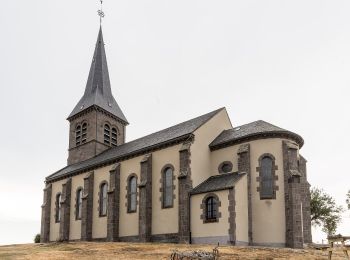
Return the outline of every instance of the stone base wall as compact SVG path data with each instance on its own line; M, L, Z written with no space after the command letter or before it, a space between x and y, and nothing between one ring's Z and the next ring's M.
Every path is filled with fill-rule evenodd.
M192 239L191 239L193 244L208 244L217 245L218 243L221 245L231 245L230 240L231 239L229 235L225 236L220 236L202 237L192 237Z

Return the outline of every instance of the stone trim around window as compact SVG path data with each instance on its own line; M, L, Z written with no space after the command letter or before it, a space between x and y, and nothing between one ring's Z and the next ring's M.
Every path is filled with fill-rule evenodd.
M232 172L233 166L232 162L228 161L225 161L221 163L220 164L218 167L218 172L221 173L228 173ZM230 170L228 171L224 171L223 167L226 166L227 164L230 168Z
M82 192L82 194L81 201L84 195L84 192L83 187L80 186L76 189L75 196L74 202L75 200L74 208L74 212L75 220L78 221L76 220L81 220L81 216L79 219L78 212L78 199L77 201L78 197L78 193L80 189ZM81 206L81 211L82 211L82 207ZM82 216L82 212L81 213Z
M57 194L56 192L55 199L55 212L54 216L55 220L55 223L60 223L60 220L62 216L61 215L59 220L58 217L58 212L61 211L61 207L60 202L62 201L62 192L58 192ZM61 196L60 199L60 201L57 200L58 196Z
M160 184L160 188L159 190L161 194L160 198L161 206L162 209L173 208L174 206L174 201L176 197L175 192L176 187L175 184L176 177L175 176L175 170L174 166L170 164L167 164L162 168L161 173ZM172 197L172 205L170 206L164 206L165 199L164 196L164 191L165 181L164 177L165 171L169 168L171 168L173 173L172 176L172 188L173 192Z
M139 203L138 199L139 193L138 188L137 190L138 184L138 177L136 173L133 173L128 176L126 184L126 189L125 187L126 193L125 197L126 199L125 205L128 214L135 213L137 212L137 210ZM130 192L129 187L129 182L132 177L135 177L136 179L136 209L134 210L130 210L129 199Z
M275 158L272 154L268 153L263 153L259 158L259 167L256 167L256 171L259 172L259 176L257 178L256 176L256 181L259 182L259 186L257 188L257 192L261 193L260 194L260 200L265 200L276 199L276 191L280 190L279 189L279 186L276 185L276 181L278 180L278 175L276 175L276 170L278 170L278 167L275 162ZM266 197L262 197L261 190L262 181L261 178L262 173L261 164L263 158L266 158L264 157L268 157L272 159L272 167L273 185L273 194L272 196L268 198Z
M99 215L99 217L105 217L107 216L108 206L108 191L109 187L108 186L108 182L105 180L101 182L99 186L98 197L98 203L97 208ZM101 189L103 184L106 184L107 185L106 202L107 203L106 208L106 214L102 214L101 210L100 209L101 203L100 198L101 200Z
M204 224L209 223L214 223L219 222L219 220L222 216L221 212L219 212L219 208L221 207L221 201L220 201L218 196L214 193L209 193L203 198L202 203L200 206L200 209L202 209L202 214L200 217L201 221L202 219ZM212 219L208 220L206 217L207 208L206 206L206 202L209 197L214 197L217 203L216 204L216 210L217 214L216 219Z

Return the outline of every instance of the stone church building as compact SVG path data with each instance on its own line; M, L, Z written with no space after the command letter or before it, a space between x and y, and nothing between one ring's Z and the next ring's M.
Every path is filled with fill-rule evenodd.
M125 142L127 120L112 94L101 27L100 29L84 95L67 118L70 124L68 165L62 169L48 176L45 181L44 197L41 222L41 242L68 241L123 241L193 243L215 243L237 245L256 245L300 248L311 240L310 194L306 171L306 159L299 154L304 142L301 136L263 121L257 121L241 126L233 126L225 108L219 109L165 129L129 142Z

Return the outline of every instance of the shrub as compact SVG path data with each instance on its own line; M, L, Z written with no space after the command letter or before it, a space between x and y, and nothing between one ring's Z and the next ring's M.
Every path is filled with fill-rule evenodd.
M34 243L40 243L40 234L36 234L34 239Z

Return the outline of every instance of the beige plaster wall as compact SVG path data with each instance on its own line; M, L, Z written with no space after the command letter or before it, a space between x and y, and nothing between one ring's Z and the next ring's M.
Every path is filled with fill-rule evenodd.
M217 150L211 152L211 174L214 175L220 174L218 169L220 164L225 161L230 161L233 165L233 172L239 171L238 170L238 157L237 152L239 148L239 145L235 145L237 146L232 146Z
M177 177L179 174L179 151L182 145L183 144L179 144L159 151L154 152L152 158L152 165L153 169L152 176L152 205L153 203L152 212L152 234L161 234L178 233L178 181ZM175 187L174 193L175 197L172 208L168 208L162 209L161 194L160 190L161 186L161 176L163 167L168 164L171 164L174 168L174 173L175 179L173 180Z
M285 243L285 213L284 190L283 162L282 145L282 139L278 138L274 138L270 139L263 139L250 142L251 148L251 172L252 176L251 180L252 196L252 217L253 239L253 243L270 243L268 244L274 243L281 244ZM260 195L257 189L259 182L255 180L259 175L255 168L259 166L259 157L265 153L269 153L273 155L276 160L275 162L278 168L275 175L278 175L278 179L275 184L278 185L279 189L276 193L276 199L268 200L260 200Z
M76 220L75 216L76 214L76 197L78 188L84 188L84 178L88 174L81 174L76 176L72 177L72 181L71 200L70 223L70 230L69 239L72 240L77 240L81 239L81 220Z
M211 164L211 153L209 148L209 144L224 130L233 128L232 126L226 110L227 109L223 109L206 123L194 132L195 136L195 140L191 148L191 169L192 173L193 187L195 187L202 182L212 175L216 174L217 170L213 173L213 168Z
M138 203L137 204L137 211L133 213L128 213L127 210L127 180L130 174L137 174L137 185L141 184L140 183L140 163L144 156L140 156L121 162L120 177L120 209L119 218L120 216L119 231L120 237L129 236L134 236L138 235L139 231L139 193L137 199Z
M108 184L108 190L109 188L109 172L112 167L113 166L107 166L102 168L101 168L94 171L94 183L93 202L92 223L92 238L106 238L107 236L107 216L100 217L99 214L99 192L100 184L105 180Z
M247 183L247 175L244 175L235 185L235 199L236 207L235 205L236 219L236 241L241 242L249 242L248 233L248 204Z
M229 218L228 205L229 207L228 194L228 190L222 190L224 191L210 192L216 194L221 202L221 206L219 208L219 212L223 215L219 218L219 222L209 223L203 223L203 220L200 218L204 211L200 208L203 199L207 194L200 194L191 196L191 229L192 237L194 238L207 237L211 237L228 236L229 224L228 220Z
M59 231L60 223L55 223L56 196L59 192L62 193L62 183L63 185L66 181L67 180L63 180L61 181L60 181L52 183L52 187L51 206L50 227L50 241L57 241L59 238Z

